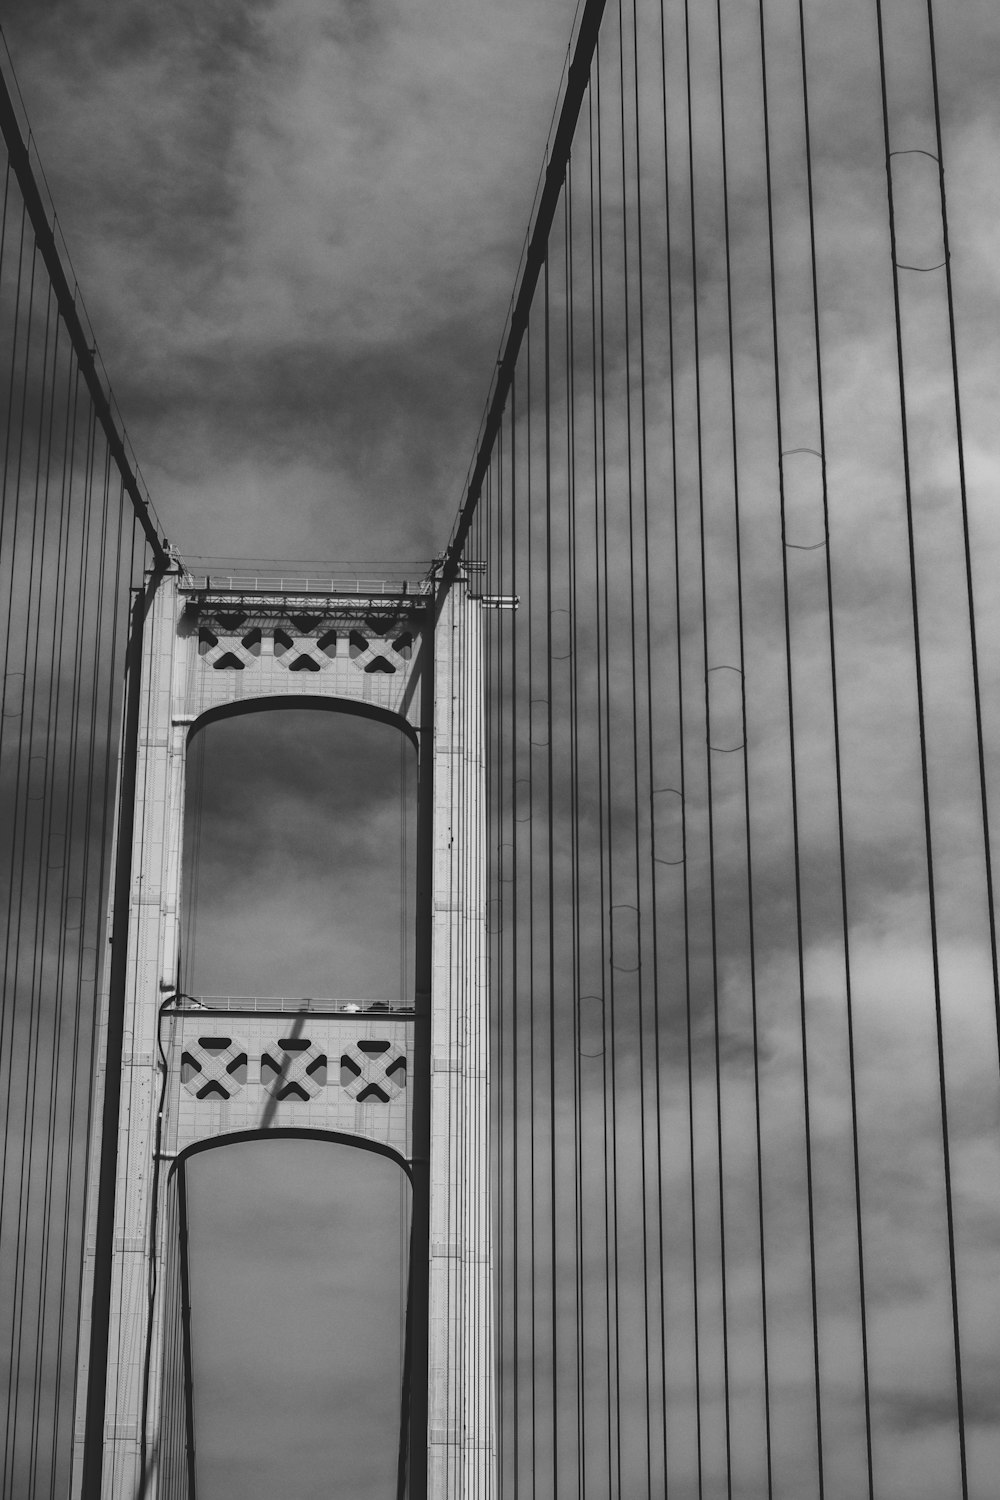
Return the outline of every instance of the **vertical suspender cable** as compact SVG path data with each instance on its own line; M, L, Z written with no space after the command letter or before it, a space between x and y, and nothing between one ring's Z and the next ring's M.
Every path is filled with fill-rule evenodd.
M937 911L937 899L930 795L921 620L917 573L915 525L911 469L908 408L895 217L883 9L881 0L875 0L892 280L900 419L901 455L904 485L909 571L911 626L914 658L922 796L924 858L927 886L927 910L931 957L937 1055L941 1145L947 1233L956 1413L957 1417L961 1492L964 1500L969 1494L954 1212Z
M785 521L785 492L784 471L779 456L778 478L782 549L782 579L784 618L785 688L788 730L795 906L795 923L805 1146L805 1159L808 1223L815 1424L817 1453L817 1478L820 1500L824 1500L824 1463L821 1392L812 1137L809 1085L809 1058L805 982L795 718L791 624ZM775 388L775 424L777 453L783 453L780 344L779 337L773 191L771 169L770 123L767 82L767 50L763 4L760 0L759 13L764 124L772 353Z
M633 308L630 293L630 252L628 186L625 37L623 0L618 0L618 48L620 97L623 321L625 373L625 410L628 559L630 742L632 878L635 911L636 1009L636 1038L638 1089L639 1178L643 1324L644 1422L647 1496L652 1497L652 1448L649 1268L647 1191L646 1050L644 1004L642 864L641 837L639 690L639 649L636 610L636 584L642 577L636 556L634 421L635 415L632 387ZM636 280L639 353L639 486L643 524L647 513L646 416L642 233L642 164L639 109L637 15L632 1L632 58L635 114L634 163L636 238Z
M848 1055L853 1177L865 1435L868 1500L874 1500L874 1472L863 1221L861 1198L861 1172L851 948L849 918L839 694L830 538L829 499L815 207L804 5L798 0L799 36L806 175L809 218L810 268L817 413L821 469L826 598L837 830L838 864Z
M743 733L742 771L744 852L747 884L748 960L750 992L753 1069L757 1239L760 1275L760 1300L764 1441L768 1498L773 1495L770 1359L768 1336L768 1292L766 1263L761 1112L760 1037L758 1011L758 988L749 752L746 703L746 619L744 595L741 494L738 437L735 344L725 72L721 0L717 0L716 13L720 100L720 136L721 140L729 393L729 418L731 431L739 674Z
M552 537L553 479L553 441L552 436L550 266L547 254L543 268L544 348L544 409L545 467L544 478L545 630L546 754L545 758L547 941L548 1060L549 1190L549 1274L551 1307L552 1494L559 1494L559 1350L557 1217L558 1213L556 1127L556 1000L554 770L553 753L554 719L553 646L552 631L554 558Z
M971 542L959 372L955 306L945 176L944 148L938 74L934 0L926 0L928 44L931 78L947 305L948 309L949 348L956 433L956 448L962 528L971 671L976 734L977 764L983 840L986 909L990 938L990 952L998 1047L1000 1052L1000 985L989 807L986 774L986 760Z

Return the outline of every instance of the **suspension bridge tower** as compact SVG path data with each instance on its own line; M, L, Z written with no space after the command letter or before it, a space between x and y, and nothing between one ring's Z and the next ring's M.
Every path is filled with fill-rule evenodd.
M387 1157L407 1181L411 1226L400 1417L397 1496L415 1500L494 1496L493 1303L487 1117L488 1062L479 605L462 576L441 596L428 581L309 585L284 580L194 578L181 568L155 578L135 608L118 793L118 829L92 1140L75 1436L73 1500L194 1500L197 1412L191 1393L191 1340L183 1177L192 1153L274 1133L305 1134ZM416 745L418 772L415 971L412 994L373 1013L339 1001L302 1002L288 1015L231 1000L214 1010L178 994L186 755L193 736L213 719L270 708L306 706L366 715L393 725Z

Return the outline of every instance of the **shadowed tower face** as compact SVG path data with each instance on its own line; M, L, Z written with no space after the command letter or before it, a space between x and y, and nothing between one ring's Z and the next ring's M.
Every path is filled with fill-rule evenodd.
M128 910L111 914L111 939L129 944L125 993L105 996L102 1036L103 1129L95 1130L86 1275L93 1309L82 1338L75 1493L174 1496L339 1493L355 1497L489 1494L493 1486L491 1270L485 1124L486 1061L477 606L454 592L434 626L432 596L394 587L353 596L215 587L183 575L162 581L145 624L135 743L122 754L123 800L134 774L132 841L117 857L131 860Z

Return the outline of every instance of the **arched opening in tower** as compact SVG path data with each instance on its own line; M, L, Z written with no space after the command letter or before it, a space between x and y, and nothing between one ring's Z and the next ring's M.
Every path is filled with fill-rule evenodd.
M164 1280L164 1351L157 1466L162 1492L211 1500L272 1500L276 1496L394 1500L398 1493L399 1441L405 1398L407 1272L410 1207L410 1181L397 1155L320 1134L284 1131L254 1137L218 1138L181 1156L169 1177L166 1206L170 1244Z

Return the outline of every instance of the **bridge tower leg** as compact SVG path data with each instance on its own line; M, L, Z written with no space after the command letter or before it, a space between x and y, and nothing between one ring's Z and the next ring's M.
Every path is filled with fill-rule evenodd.
M437 622L435 646L434 731L435 753L431 1064L428 1489L431 1500L492 1500L495 1493L495 1446L492 1252L488 1108L489 1049L486 970L486 884L480 607L461 584L450 591Z
M204 718L264 705L258 699L343 700L344 708L393 720L417 745L422 806L418 811L418 883L424 890L413 1003L375 1017L352 1015L336 1002L314 1002L305 1023L315 1048L332 1058L375 1034L405 1068L406 1087L385 1104L350 1098L335 1067L308 1105L296 1101L294 1122L325 1132L379 1143L411 1177L414 1225L411 1420L406 1500L495 1500L495 1455L492 1245L490 1221L483 754L479 606L460 579L439 604L431 593L309 594L244 585L220 591L181 574L162 578L145 616L139 606L120 776L116 900L108 914L110 963L103 988L89 1188L72 1493L77 1500L187 1500L191 1477L182 1455L165 1453L185 1423L167 1354L184 1296L169 1281L176 1274L175 1217L168 1199L173 1165L189 1146L264 1122L272 1129L292 1124L292 1104L264 1100L267 1020L247 1009L213 1013L211 1030L230 1032L249 1060L238 1098L198 1101L184 1083L184 1069L207 1019L177 995L186 752L190 736Z

